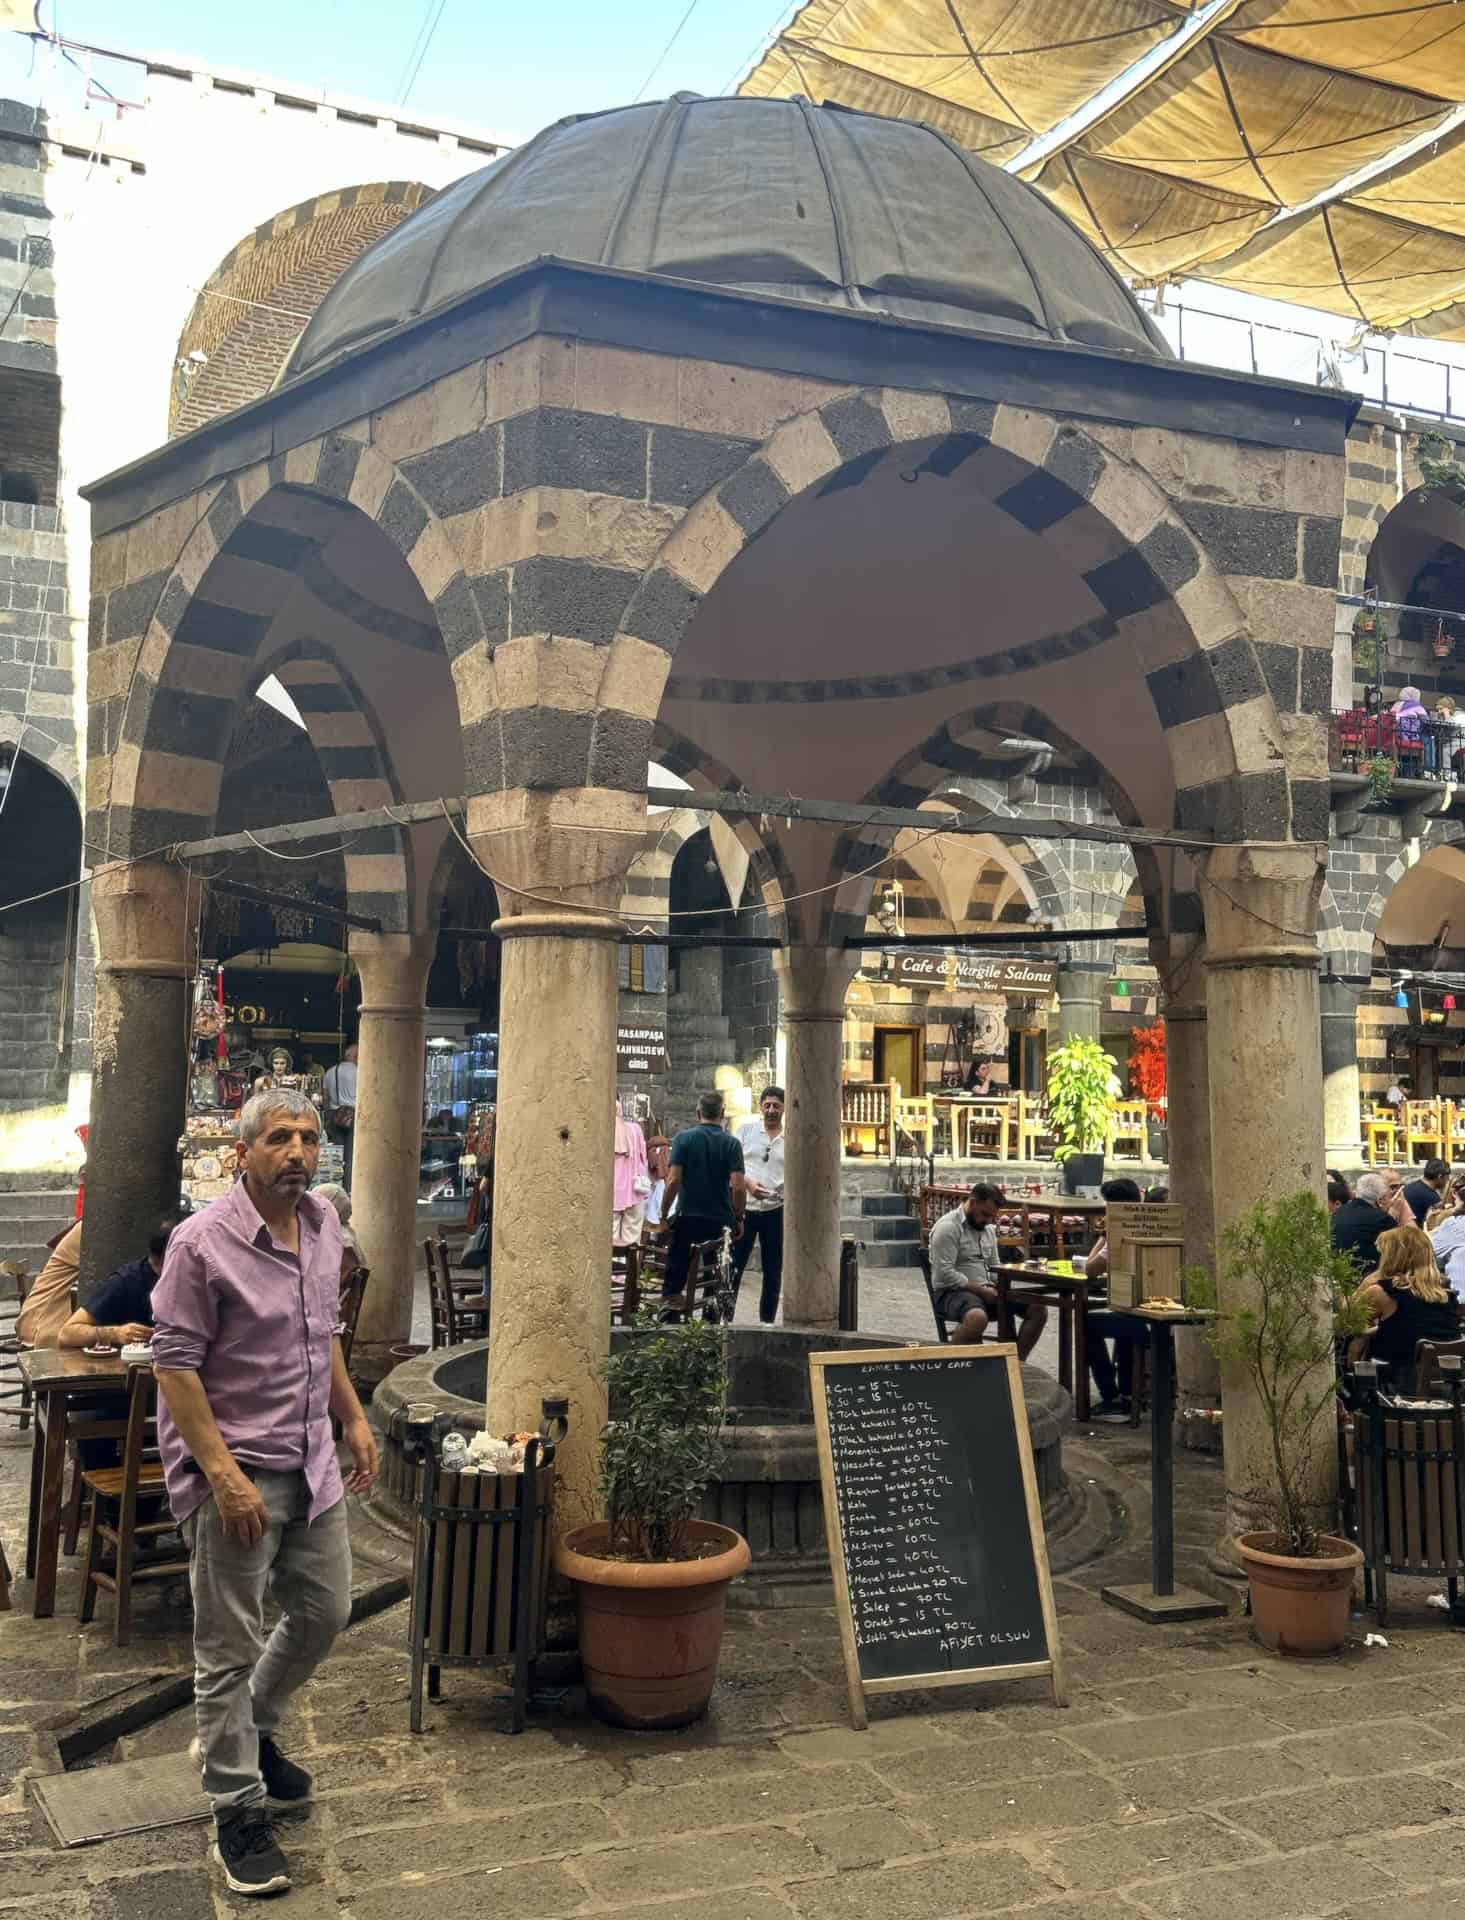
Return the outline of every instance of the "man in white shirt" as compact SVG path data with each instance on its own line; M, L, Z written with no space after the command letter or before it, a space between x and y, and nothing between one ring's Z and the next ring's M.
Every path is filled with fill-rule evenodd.
M323 1087L327 1136L333 1142L344 1148L344 1168L343 1183L348 1190L351 1186L355 1131L355 1111L357 1096L357 1046L353 1043L345 1048L340 1062L325 1074Z
M735 1249L733 1278L734 1302L755 1244L761 1248L762 1282L758 1315L762 1324L772 1324L776 1318L781 1290L783 1247L784 1167L784 1090L770 1085L760 1100L761 1119L744 1121L736 1131L743 1153L746 1188L746 1212L744 1230Z

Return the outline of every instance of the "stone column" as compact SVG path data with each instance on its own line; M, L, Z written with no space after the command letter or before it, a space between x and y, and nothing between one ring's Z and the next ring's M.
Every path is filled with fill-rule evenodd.
M93 1072L86 1165L85 1220L78 1296L84 1305L118 1264L140 1257L161 1213L176 1209L180 1198L179 1138L185 1123L190 1055L190 976L200 902L198 882L190 886L183 867L163 862L100 870L90 885L98 946L93 1034Z
M1357 1033L1357 1012L1361 994L1360 986L1341 980L1325 979L1320 982L1321 1040L1325 1141L1329 1163L1345 1168L1360 1165L1363 1155Z
M785 1210L783 1317L785 1324L834 1328L838 1320L840 1240L842 1033L846 992L860 961L857 953L816 947L789 947L774 955L782 996L781 1021L786 1033Z
M495 1433L537 1429L545 1395L565 1395L570 1401L570 1431L557 1459L557 1524L564 1530L602 1516L597 1483L607 1402L602 1370L608 1353L618 948L626 930L613 910L644 829L645 802L637 795L581 790L573 794L506 793L469 801L469 835L477 857L496 883L502 916L493 927L502 947L491 1333L486 1424Z
M1260 1200L1276 1200L1305 1187L1323 1197L1325 1169L1315 921L1326 849L1316 844L1250 843L1220 847L1207 856L1200 878L1206 921L1207 1018L1214 1204L1218 1234ZM1224 1374L1223 1425L1228 1537L1261 1523L1251 1492L1272 1483L1265 1417L1247 1378ZM1326 1422L1313 1455L1312 1495L1320 1521L1333 1521L1337 1462ZM1230 1311L1254 1302L1254 1292L1245 1274L1221 1281L1221 1307Z
M415 1279L421 1267L417 1206L423 1113L426 982L436 949L436 933L368 935L352 933L349 946L362 983L354 1152L352 1172L353 1226L371 1276L363 1301L351 1369L363 1386L373 1387L391 1367L390 1347L410 1338Z
M1202 941L1195 935L1152 941L1152 957L1163 981L1167 1063L1167 1119L1169 1182L1172 1201L1184 1207L1184 1264L1213 1270L1215 1238L1205 974ZM1198 1411L1212 1411L1220 1405L1220 1374L1215 1354L1201 1330L1177 1330L1177 1428L1180 1444L1196 1451L1219 1451L1221 1434L1215 1422L1194 1417Z
M1058 981L1060 1037L1063 1043L1078 1039L1101 1040L1102 1015L1107 986L1112 970L1111 957L1092 943L1077 942L1069 947L1067 960L1059 968Z

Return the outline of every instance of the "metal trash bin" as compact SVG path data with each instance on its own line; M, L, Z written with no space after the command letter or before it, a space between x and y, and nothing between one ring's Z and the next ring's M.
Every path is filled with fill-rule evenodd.
M414 1734L423 1732L423 1681L430 1699L440 1699L441 1668L512 1664L513 1673L512 1731L523 1730L538 1657L542 1653L551 1548L555 1450L567 1430L568 1401L546 1399L540 1433L527 1443L524 1471L497 1475L443 1470L440 1443L452 1424L430 1408L406 1408L400 1417L403 1454L416 1463L417 1481L409 1636L411 1659L410 1726Z

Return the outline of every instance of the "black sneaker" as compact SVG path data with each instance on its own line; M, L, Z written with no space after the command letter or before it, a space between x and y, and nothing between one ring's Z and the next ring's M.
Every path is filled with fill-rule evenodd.
M259 1741L259 1767L268 1797L275 1802L292 1803L308 1799L312 1789L312 1776L285 1756L271 1736L261 1735Z
M230 1891L247 1896L266 1895L290 1889L291 1880L287 1862L275 1840L268 1816L261 1807L249 1806L218 1819L214 1857L222 1868Z

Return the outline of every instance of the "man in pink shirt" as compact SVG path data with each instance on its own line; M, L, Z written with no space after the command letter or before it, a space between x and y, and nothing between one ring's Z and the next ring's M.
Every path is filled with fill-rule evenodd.
M256 1095L242 1109L238 1151L242 1176L232 1191L174 1230L153 1296L153 1359L160 1392L159 1439L170 1505L188 1543L194 1611L196 1748L216 1822L215 1854L231 1891L252 1896L289 1888L289 1869L268 1820L266 1800L297 1801L310 1795L311 1777L282 1754L273 1737L290 1695L310 1676L350 1617L351 1564L344 1493L369 1489L378 1469L376 1442L346 1371L337 1334L342 1241L336 1209L307 1191L319 1158L319 1117L303 1093L278 1088ZM343 1486L329 1422L339 1417L355 1471ZM265 1643L262 1606L268 1589L282 1615Z

